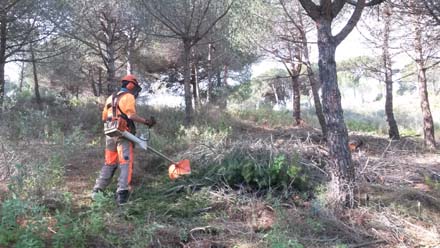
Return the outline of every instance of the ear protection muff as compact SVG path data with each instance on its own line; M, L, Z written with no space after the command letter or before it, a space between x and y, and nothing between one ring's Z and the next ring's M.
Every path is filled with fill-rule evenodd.
M131 92L132 92L136 98L142 89L135 81L128 81L124 80L123 82L122 80L122 87L125 88Z

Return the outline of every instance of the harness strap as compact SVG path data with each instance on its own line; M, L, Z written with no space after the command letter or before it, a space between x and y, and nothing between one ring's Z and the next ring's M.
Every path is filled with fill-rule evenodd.
M135 134L136 132L136 127L133 121L130 119L128 117L121 109L119 105L119 101L122 96L128 93L129 92L122 92L119 94L116 92L112 94L112 111L113 117L111 118L115 118L117 117L116 112L116 107L120 112L120 113L119 117L124 118L122 119L126 120L128 127L131 133Z
M119 105L120 98L124 95L128 93L129 92L123 92L118 95L116 91L115 93L112 94L112 115L114 119L116 116L116 109L117 107L123 117L127 117L126 115L121 109Z

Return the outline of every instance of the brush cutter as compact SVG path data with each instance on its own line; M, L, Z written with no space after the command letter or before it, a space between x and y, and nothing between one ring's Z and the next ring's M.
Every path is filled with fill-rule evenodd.
M150 151L170 162L172 164L168 167L168 171L169 177L172 180L176 179L183 175L187 175L191 173L190 161L187 159L181 160L177 162L175 162L160 152L154 149L147 144L148 139L144 139L143 137L140 138L126 131L122 131L124 132L120 132L121 136L122 136L134 142L139 145L142 149Z

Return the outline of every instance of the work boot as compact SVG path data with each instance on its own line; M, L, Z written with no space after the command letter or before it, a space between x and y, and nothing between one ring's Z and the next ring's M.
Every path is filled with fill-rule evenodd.
M118 205L122 205L126 203L128 201L129 195L129 191L127 190L123 190L118 192L117 193L117 198L116 200Z
M91 195L92 200L95 200L96 199L96 195L99 193L102 193L103 191L102 189L98 188L94 188Z

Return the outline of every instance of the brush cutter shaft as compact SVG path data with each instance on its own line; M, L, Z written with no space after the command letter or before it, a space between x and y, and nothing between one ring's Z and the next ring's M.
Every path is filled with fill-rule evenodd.
M147 142L146 140L143 140L134 135L127 131L125 131L121 133L122 136L139 145L142 149L147 150L148 147Z
M149 146L146 148L150 151L163 158L174 164L176 164L176 162L174 162L174 161L163 154Z
M148 150L165 159L174 164L177 164L174 161L158 151L147 145L147 144L146 140L141 139L134 135L126 131L125 131L121 133L123 137L124 137L134 142L139 145L142 149L147 150Z

